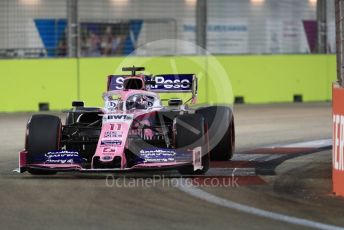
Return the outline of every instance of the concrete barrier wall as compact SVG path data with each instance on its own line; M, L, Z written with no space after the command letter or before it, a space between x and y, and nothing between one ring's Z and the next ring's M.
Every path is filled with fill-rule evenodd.
M331 87L332 83L336 78L336 60L334 55L293 55L281 56L273 55L271 56L221 56L217 58L227 71L232 83L235 96L244 96L245 102L250 103L288 102L293 101L293 96L297 94L301 94L304 101L318 101L331 100Z
M106 86L106 76L110 74L120 74L122 66L134 65L139 66L145 66L147 70L153 74L162 73L196 73L199 78L199 102L205 102L220 103L233 101L233 95L243 97L246 103L292 102L294 95L302 95L304 101L324 101L331 100L331 83L335 80L336 72L336 63L334 55L273 55L261 56L253 55L251 56L216 56L208 58L200 56L166 57L138 57L94 58L68 59L7 60L0 60L0 74L1 78L0 91L0 111L4 112L25 111L37 111L39 102L46 102L50 104L50 109L57 110L69 108L72 100L79 99L85 100L87 105L99 106L102 102L101 95ZM233 88L233 93L228 86L230 81Z
M46 102L50 104L50 109L57 110L64 108L68 108L70 105L70 101L77 97L77 83L76 79L77 74L76 61L75 59L41 59L37 60L0 60L0 112L29 111L38 111L38 102Z

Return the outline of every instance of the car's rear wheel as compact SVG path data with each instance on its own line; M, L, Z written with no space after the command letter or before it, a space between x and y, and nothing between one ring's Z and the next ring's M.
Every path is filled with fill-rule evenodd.
M27 137L26 148L28 152L28 163L36 163L42 161L44 161L46 153L52 151L56 151L60 150L61 129L62 127L61 120L57 116L49 115L33 115L30 120L27 126ZM33 168L29 168L28 171L32 174L44 175L45 174L54 174L55 172L47 170Z
M208 133L210 146L210 159L216 161L226 161L231 159L234 153L235 149L235 136L234 117L231 108L226 106L209 106L197 110L196 113L203 115L205 121L208 125L209 129Z
M208 141L205 130L206 128L203 116L199 114L189 114L187 115L181 115L175 118L174 125L174 140L176 148L184 151L188 151L192 149L200 146L202 154L201 162L203 168L195 171L193 165L189 165L182 167L177 170L183 175L187 174L189 175L196 174L203 174L208 171L209 167L209 162L210 158L209 157L207 141Z

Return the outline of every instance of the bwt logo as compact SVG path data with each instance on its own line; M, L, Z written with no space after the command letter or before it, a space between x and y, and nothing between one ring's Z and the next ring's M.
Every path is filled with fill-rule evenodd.
M132 116L128 115L121 114L117 115L108 115L107 119L112 120L127 120L132 119Z
M334 169L342 171L344 171L344 115L333 115L333 165Z

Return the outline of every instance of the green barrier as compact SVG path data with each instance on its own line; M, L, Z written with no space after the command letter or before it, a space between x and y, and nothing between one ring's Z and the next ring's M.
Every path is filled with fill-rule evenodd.
M76 59L38 59L34 60L0 60L0 74L1 78L0 89L0 111L5 112L30 111L38 111L38 104L48 102L51 110L58 110L70 107L71 101L77 97L77 83L76 79L77 71Z
M180 73L196 73L199 79L199 103L232 103L234 96L243 96L246 103L292 102L293 96L298 94L302 95L304 101L322 101L331 100L331 84L336 78L336 64L335 55L267 55L263 56L253 55L251 56L216 56L212 57L196 56L161 57L136 57L96 58L66 59L9 60L0 60L0 74L1 78L0 93L0 111L6 112L25 111L37 111L39 102L48 102L51 110L59 110L69 108L72 100L79 99L84 100L87 106L102 106L102 94L106 89L106 76L113 74L122 74L121 67L126 66L145 66L147 71L153 74ZM161 97L181 97L175 94L164 95ZM182 96L185 101L190 96ZM228 85L232 85L233 90Z
M235 96L243 96L246 103L293 102L293 96L298 94L303 96L303 101L323 101L331 99L331 84L336 78L336 61L334 55L268 55L264 56L219 56L215 58L222 64L231 80ZM210 78L216 70L209 69L209 74ZM209 90L210 96L215 88Z

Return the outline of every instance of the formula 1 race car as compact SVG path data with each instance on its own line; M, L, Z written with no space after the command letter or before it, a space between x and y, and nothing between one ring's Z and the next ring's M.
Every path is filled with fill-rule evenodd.
M83 101L76 101L72 103L73 109L66 111L67 115L64 126L58 116L38 114L32 116L28 121L26 133L25 149L19 153L19 172L27 171L32 174L53 174L60 171L100 172L111 172L150 169L176 169L182 174L203 174L209 169L209 160L230 160L233 154L235 137L233 112L229 106L195 106L197 95L197 77L193 74L147 75L136 72L146 70L142 67L124 67L122 71L131 71L131 75L108 75L107 90L103 95L104 108L85 107ZM191 93L191 98L184 103L182 99L174 98L165 101L169 105L163 105L158 93Z

